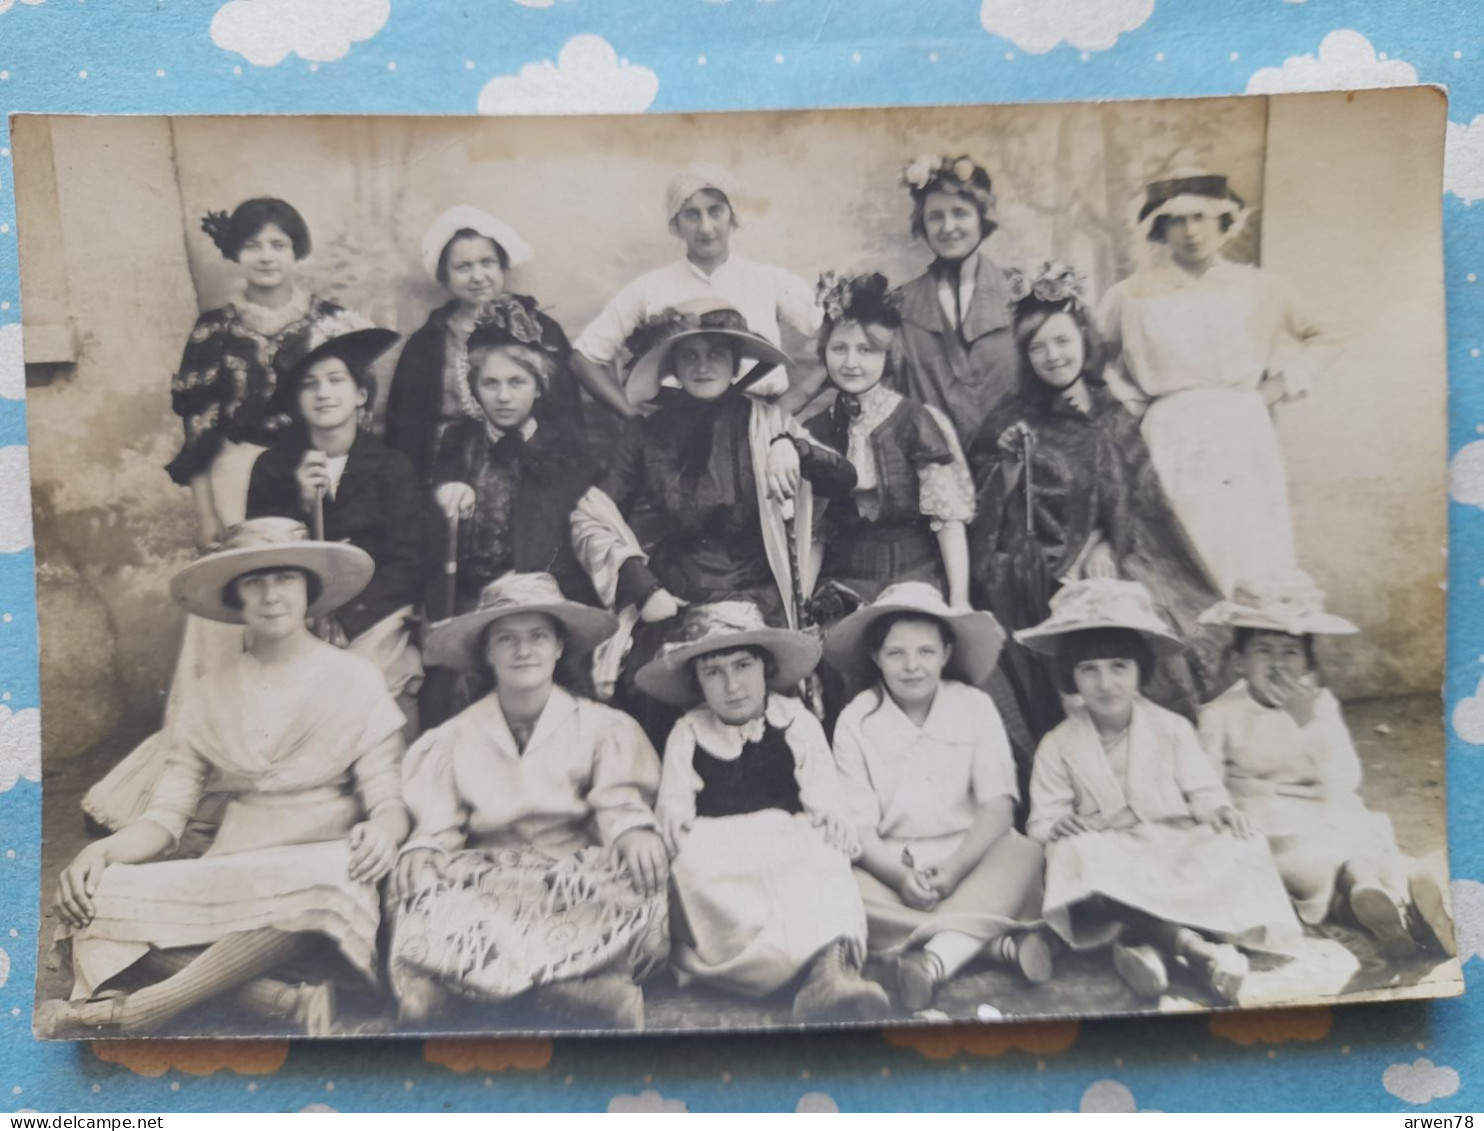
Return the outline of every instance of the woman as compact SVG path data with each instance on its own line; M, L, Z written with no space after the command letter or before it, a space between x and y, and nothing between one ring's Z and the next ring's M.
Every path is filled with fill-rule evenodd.
M804 974L793 1000L792 1017L799 1022L878 1020L887 1014L890 1002L879 986L860 977L866 948L866 918L849 873L856 837L841 813L840 785L823 728L803 704L788 694L815 668L821 652L817 638L803 632L769 627L751 602L719 601L690 609L674 640L636 676L639 686L658 700L686 709L666 742L657 813L672 855L673 893L684 935L675 940L672 959L682 984L695 980L754 998L774 993Z
M1016 368L1003 275L983 246L997 227L996 202L987 171L968 157L919 158L906 168L903 179L912 200L911 234L925 242L935 258L927 272L900 288L902 318L901 365L893 386L904 394L943 412L952 422L962 444L967 445L992 409L1013 390Z
M1194 719L1196 707L1219 673L1221 642L1198 618L1220 594L1164 496L1135 421L1109 391L1103 379L1103 346L1082 297L1074 270L1048 262L1033 281L1012 271L1009 282L1013 295L1012 330L1020 367L1018 390L990 416L969 449L979 480L979 514L969 533L975 598L1015 631L1045 620L1053 594L1062 586L1083 577L1119 577L1142 582L1151 592L1159 609L1190 647L1160 660L1150 692L1158 700ZM1065 716L1049 660L1014 643L1008 649L1006 668L1037 741Z
M1296 568L1285 467L1268 406L1306 394L1315 362L1300 345L1319 331L1297 314L1284 286L1265 271L1226 260L1220 250L1240 229L1246 209L1223 175L1195 173L1150 183L1138 219L1158 252L1153 263L1110 289L1098 314L1102 330L1138 393L1130 406L1142 414L1142 432L1163 487L1190 538L1225 594L1237 581L1275 567Z
M378 881L390 870L410 825L398 789L402 718L374 664L315 638L304 618L331 614L361 593L374 571L370 555L351 545L310 541L302 524L284 518L260 518L235 526L220 550L187 566L171 581L172 598L194 615L245 627L243 651L191 687L182 705L169 758L142 817L84 848L61 874L56 901L59 940L71 949L74 1000L43 1002L35 1026L45 1037L151 1032L191 1007L234 990L240 1003L259 1012L281 1008L317 1033L328 1028L327 999L305 1011L289 988L254 980L306 952L318 935L327 938L368 983L377 984ZM221 792L226 802L215 837L198 859L181 858L182 836L208 785ZM129 993L104 991L110 982L137 963L157 979Z
M435 626L427 642L430 663L489 668L495 689L453 719L427 734L407 753L402 791L415 820L414 833L396 865L397 912L390 965L404 1023L420 1024L444 1006L450 994L483 1002L506 1002L534 989L537 1008L588 1028L641 1029L645 1021L641 980L665 962L668 952L667 859L651 808L660 774L659 759L637 724L623 713L573 694L558 684L558 661L577 662L615 628L611 614L566 600L549 573L509 574L486 587L476 610Z
M432 312L423 327L411 334L400 356L389 392L386 410L386 441L411 460L421 482L428 482L443 432L462 417L465 343L475 325L480 307L504 294L508 274L535 258L532 247L504 222L474 207L459 204L436 218L422 239L422 261L426 271L452 296L447 303ZM580 410L580 392L567 366L571 350L558 323L538 312L533 315L541 325L543 337L552 343L556 362L551 378L547 411L575 420Z
M1039 847L1013 829L1014 811L1019 796L1010 746L992 699L977 689L994 666L1005 635L989 613L950 609L936 590L918 581L887 587L873 604L856 611L833 628L825 639L825 658L869 686L844 709L835 726L834 752L862 849L854 873L867 910L870 950L891 958L899 998L910 1011L929 1008L941 986L980 955L1017 969L1031 983L1052 977L1052 956L1045 940L1031 930L1040 912L1042 854Z

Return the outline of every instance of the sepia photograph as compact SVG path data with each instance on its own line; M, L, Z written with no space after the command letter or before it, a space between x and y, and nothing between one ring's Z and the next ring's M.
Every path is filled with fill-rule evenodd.
M43 1039L728 1031L1111 1016L1457 996L1463 989L1449 897L1443 727L1447 384L1440 197L1447 102L1436 88L1154 101L554 118L15 116L12 120L41 661L43 797L42 922L33 1031Z

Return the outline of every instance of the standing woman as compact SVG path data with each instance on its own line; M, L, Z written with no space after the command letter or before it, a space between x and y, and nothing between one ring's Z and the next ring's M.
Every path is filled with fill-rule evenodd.
M452 297L430 314L424 326L410 335L398 361L386 404L386 441L411 460L421 482L429 480L443 432L461 417L464 348L482 306L505 294L509 271L532 262L534 249L504 222L476 208L459 204L437 217L422 239L422 261L426 270ZM580 392L567 365L571 349L560 326L546 315L536 313L545 338L553 343L556 361L545 408L552 413L575 416L580 410Z
M942 411L952 421L961 443L967 445L991 410L1014 389L1016 366L1003 274L983 245L997 227L996 202L988 172L965 155L957 158L919 158L907 167L902 177L912 200L911 234L923 240L935 257L927 272L900 288L902 318L901 366L893 385L904 394Z
M1319 332L1296 314L1285 287L1267 272L1222 258L1221 249L1239 230L1246 209L1223 175L1196 173L1150 183L1138 217L1150 242L1159 246L1155 262L1109 289L1099 313L1104 334L1139 394L1130 406L1142 414L1142 431L1160 479L1186 531L1225 594L1239 580L1278 568L1296 568L1285 466L1268 406L1306 394L1313 365L1299 345Z

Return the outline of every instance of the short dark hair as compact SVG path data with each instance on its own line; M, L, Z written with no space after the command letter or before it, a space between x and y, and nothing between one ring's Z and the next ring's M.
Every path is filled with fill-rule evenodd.
M307 606L313 606L323 593L323 584L319 576L311 571L300 567L282 566L271 566L246 572L232 579L222 590L222 602L226 607L239 611L245 607L238 591L238 586L243 580L263 574L288 570L301 574L306 580Z
M748 644L733 648L720 648L693 658L687 665L690 684L695 695L704 697L699 680L698 667L701 662L710 658L741 653L751 655L763 664L765 682L769 684L776 678L778 670L777 661L770 651L760 646Z
M1012 336L1016 348L1020 394L1031 406L1048 409L1059 393L1051 388L1036 375L1029 359L1030 342L1052 316L1063 313L1069 315L1080 331L1084 350L1084 358L1081 376L1086 383L1100 386L1104 384L1102 376L1108 347L1082 302L1075 302L1060 306L1039 304L1013 316Z
M1132 629L1113 627L1081 630L1069 633L1061 638L1054 657L1053 674L1055 686L1064 694L1076 694L1075 672L1078 664L1091 660L1108 659L1122 659L1134 662L1139 669L1139 685L1141 690L1153 675L1155 660L1153 648L1142 634Z
M1253 639L1259 635L1292 636L1302 641L1307 664L1311 670L1318 667L1314 634L1292 634L1273 629L1263 629L1243 626L1233 628L1232 653L1242 656Z
M1166 243L1166 228L1172 217L1167 215L1155 217L1151 224L1147 236L1148 242ZM1229 232L1237 218L1229 212L1218 215L1222 233Z
M951 629L941 618L927 614L908 611L901 611L884 615L871 622L867 627L863 635L863 644L867 655L873 664L875 655L883 646L892 628L901 623L916 623L929 624L936 628L945 647L951 647L954 643L954 637Z
M305 258L310 252L312 245L308 226L302 216L293 206L278 198L265 197L250 199L239 204L227 221L218 244L224 256L234 261L238 260L243 244L255 237L268 225L276 225L290 238L296 261Z
M556 636L562 647L562 651L555 666L554 681L569 688L573 687L573 680L565 665L569 657L568 640L565 626L558 618L549 614L542 614L547 618ZM481 630L476 640L475 654L482 664L482 670L488 681L487 688L494 688L497 684L497 678L492 665L486 660L489 637L495 625L499 622L498 618L486 625Z
M375 377L371 370L371 363L359 367L340 357L358 387L367 393L367 399L364 411L369 413L376 402L378 388ZM315 362L315 365L305 366L298 373L292 389L293 402L289 409L294 417L303 417L298 404L298 397L313 368L328 357L337 355L328 355Z
M502 271L506 272L510 271L510 258L508 252L498 240L470 228L459 228L449 239L442 248L435 269L435 277L440 284L447 286L449 280L448 263L453 245L461 239L484 239L493 245Z

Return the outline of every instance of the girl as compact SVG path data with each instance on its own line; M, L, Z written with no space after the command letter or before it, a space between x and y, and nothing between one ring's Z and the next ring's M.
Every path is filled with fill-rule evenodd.
M1140 997L1157 997L1168 988L1168 962L1179 959L1219 1001L1238 1003L1249 961L1234 943L1259 943L1299 928L1265 843L1229 799L1187 720L1141 697L1156 653L1181 646L1155 613L1147 589L1135 582L1095 577L1067 585L1051 599L1048 620L1016 635L1026 646L1054 657L1060 689L1081 701L1039 745L1032 774L1029 835L1047 845L1045 916L1057 933L1078 949L1113 941L1114 967Z
M834 751L862 848L854 874L867 910L871 952L892 956L899 999L910 1011L929 1008L940 986L980 954L1017 969L1033 983L1052 977L1052 956L1045 939L1028 929L1040 912L1042 857L1041 847L1013 830L1013 813L1018 795L1010 746L992 700L970 684L981 684L995 664L1004 636L991 614L949 608L937 590L918 581L887 587L872 605L849 615L829 632L824 649L830 663L873 685L848 704L835 726Z
M1388 817L1367 809L1357 794L1363 771L1334 695L1316 680L1315 636L1358 632L1352 623L1323 611L1324 594L1303 571L1291 570L1237 586L1231 599L1213 606L1201 619L1231 629L1239 681L1200 711L1200 738L1237 804L1268 841L1301 920L1311 925L1347 915L1371 933L1389 959L1410 957L1418 944L1451 957L1456 949L1439 882L1428 871L1399 853Z
M1034 625L1047 617L1051 597L1060 586L1084 577L1122 577L1146 584L1160 612L1192 646L1160 661L1151 689L1156 699L1194 719L1201 691L1219 672L1220 646L1212 631L1198 625L1198 617L1220 594L1164 496L1135 421L1104 383L1104 348L1081 295L1079 276L1068 266L1046 263L1034 280L1011 271L1012 330L1020 366L1018 390L988 417L968 452L979 486L978 517L970 529L974 597L1014 630ZM1065 716L1049 659L1012 643L1005 663L1020 705L1037 741Z
M672 958L682 983L694 979L756 998L773 993L803 972L808 973L792 1004L795 1022L878 1020L890 1007L884 990L860 977L866 942L866 918L849 876L855 837L839 812L839 782L821 725L797 699L784 694L814 670L820 655L818 640L801 632L768 627L755 604L723 601L692 607L671 643L636 675L638 686L651 697L688 710L668 736L657 809L671 851L675 905L690 937L675 942Z
M651 807L659 779L659 759L634 720L617 711L573 694L558 684L558 662L579 660L614 629L612 615L568 600L549 573L510 573L486 587L475 610L435 626L426 644L431 661L448 666L488 665L495 689L411 747L403 769L403 793L416 825L396 867L397 916L393 933L391 970L404 1024L422 1024L445 1004L449 993L483 1002L505 1002L535 988L537 1008L586 1027L641 1029L645 1004L638 984L667 958L667 859Z
M541 330L541 339L550 343L553 362L546 405L549 414L575 424L580 416L580 392L568 365L571 351L560 325L535 309L535 301L505 291L509 273L532 262L535 250L506 223L480 209L460 204L444 212L430 225L422 240L422 263L427 272L451 298L431 313L423 326L410 335L397 363L386 406L386 442L409 457L421 483L429 482L444 432L464 417L466 371L462 368L466 343L485 305L507 294L528 305Z
M348 544L310 541L302 524L283 518L259 518L236 526L220 551L192 563L173 578L171 596L194 615L245 627L245 646L231 662L189 687L169 755L142 816L83 849L61 875L55 905L62 922L56 936L70 947L74 977L73 1000L44 1002L35 1026L43 1037L150 1032L197 1004L235 990L238 1003L255 1012L292 1018L314 1035L328 1032L332 1014L327 988L299 990L258 977L303 955L314 936L324 935L368 982L377 984L378 881L390 870L409 826L397 783L404 721L371 662L314 638L304 620L342 607L364 589L374 570L369 554ZM211 844L197 859L183 858L182 836L209 783L227 803ZM99 991L136 963L155 980L132 992Z

